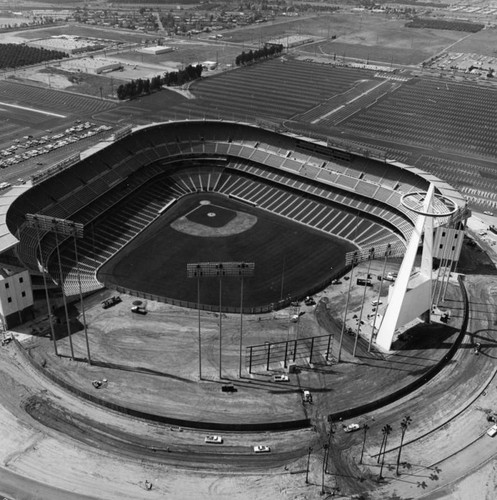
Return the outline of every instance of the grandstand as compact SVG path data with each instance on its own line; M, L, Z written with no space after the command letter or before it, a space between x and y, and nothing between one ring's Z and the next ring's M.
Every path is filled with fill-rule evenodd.
M73 245L48 232L40 234L26 223L25 214L30 213L72 220L85 226L85 237L79 243L79 268L83 293L89 293L105 286L97 277L98 269L161 215L166 207L185 196L201 192L218 193L351 243L359 250L387 244L406 245L413 231L414 215L401 204L401 195L415 191L426 191L430 183L434 183L438 192L456 199L462 210L466 202L451 187L418 169L394 162L388 164L355 155L297 135L278 133L243 123L199 120L167 123L137 128L131 134L108 145L83 154L79 163L34 186L22 186L4 207L5 213L0 242L6 241L1 251L13 249L20 265L35 274L40 273L40 263L45 263L55 282L59 280L54 250L60 244L63 268L64 293L69 297L78 295L78 282Z

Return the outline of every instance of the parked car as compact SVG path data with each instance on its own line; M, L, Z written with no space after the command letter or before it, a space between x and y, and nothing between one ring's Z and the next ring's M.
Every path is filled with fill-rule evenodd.
M273 381L276 382L285 382L289 381L289 377L287 375L281 374L283 375L274 375L273 377Z
M360 425L356 423L353 423L346 426L344 426L344 431L347 432L352 432L356 431L360 429Z
M221 444L223 443L223 439L221 436L213 435L209 435L205 437L205 443L212 444Z
M102 301L102 308L105 309L109 308L116 304L121 302L122 300L120 296L115 296L111 297Z
M306 403L312 403L312 395L309 390L304 390L303 393L303 402Z
M487 434L491 437L494 437L497 433L497 424L496 424L491 427L491 428L487 430Z
M269 453L271 450L269 446L263 445L257 445L253 447L255 453Z
M316 304L315 299L314 301L313 297L307 296L304 301L305 305L311 306Z
M131 308L131 312L138 314L144 315L147 314L147 311L145 307L141 306L132 306Z

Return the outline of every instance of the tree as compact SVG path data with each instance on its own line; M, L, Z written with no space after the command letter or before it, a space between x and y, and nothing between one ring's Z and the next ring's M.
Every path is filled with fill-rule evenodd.
M383 450L382 461L380 470L379 479L383 479L382 473L384 465L385 460L385 456L387 444L388 435L392 432L392 427L388 424L387 424L382 428L382 432L384 437L384 446Z
M126 98L125 89L124 85L122 83L117 89L117 96L119 100L123 100Z
M364 450L365 446L367 431L369 430L369 426L366 424L364 424L363 429L363 440L361 454L359 462L359 464L362 464Z
M401 440L398 454L397 458L396 473L397 477L399 474L399 466L403 443L406 431L410 424L411 424L412 420L410 416L405 416L400 425L401 427Z
M151 93L150 92L150 90L151 84L150 79L146 78L148 79L143 80L143 92L147 94Z

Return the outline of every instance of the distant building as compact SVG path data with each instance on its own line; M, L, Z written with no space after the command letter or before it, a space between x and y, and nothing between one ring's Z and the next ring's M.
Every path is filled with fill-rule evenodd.
M311 43L315 40L312 36L308 35L290 35L290 36L273 39L269 40L266 44L273 45L282 45L286 49L291 48L307 43Z
M218 64L216 61L205 61L201 63L203 68L207 70L214 70L217 68Z
M59 10L45 9L43 10L33 10L32 13L34 17L49 17L55 19L63 19L63 20L72 16L73 12L74 11L68 10Z
M173 50L173 48L168 46L147 46L149 47L144 47L138 50L140 51L140 52L148 54L157 55L166 53L174 51Z
M67 61L60 65L65 69L82 72L99 74L112 71L120 70L124 66L121 62L105 58L91 57L86 57Z

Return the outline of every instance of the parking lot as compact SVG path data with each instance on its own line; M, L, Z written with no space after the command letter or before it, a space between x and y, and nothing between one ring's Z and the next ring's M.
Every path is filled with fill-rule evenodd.
M37 137L30 135L23 136L21 139L16 139L8 146L0 150L0 168L4 169L35 157L37 158L36 165L42 167L45 163L41 156L60 148L69 144L75 143L84 139L112 129L110 125L98 125L89 121L83 122L77 119L72 126L56 134Z

